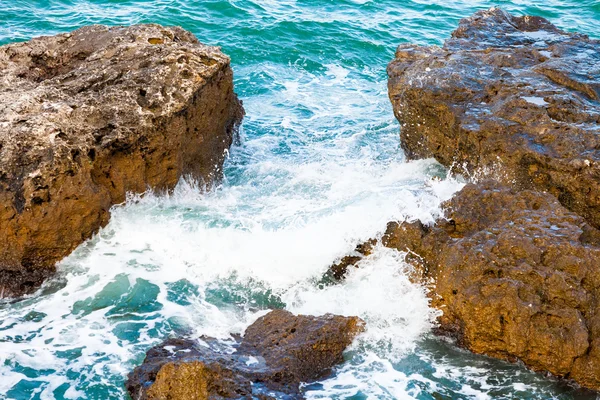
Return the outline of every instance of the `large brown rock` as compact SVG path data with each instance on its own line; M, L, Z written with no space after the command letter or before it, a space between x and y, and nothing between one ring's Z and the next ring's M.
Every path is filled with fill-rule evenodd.
M390 223L382 240L385 245L409 253L407 260L417 267L422 279L429 287L433 305L444 313L439 317L440 331L455 336L461 344L474 352L512 361L519 360L534 370L547 371L557 376L571 379L588 388L600 390L600 231L587 224L583 218L567 210L551 195L530 190L519 191L488 181L478 184L469 184L452 199L442 205L447 215L430 228L417 223Z
M335 365L343 361L343 351L364 328L364 322L358 318L327 315L319 317L300 315L296 316L286 310L275 310L260 318L247 329L242 340L236 344L236 350L233 354L215 339L205 339L204 346L193 340L171 339L149 350L143 363L128 376L127 389L134 400L155 399L188 400L246 398L274 399L278 398L291 399L302 398L300 383L313 381L327 376Z
M139 25L128 27L89 26L70 33L0 47L0 297L20 294L34 288L53 271L55 263L108 222L110 206L123 202L127 192L141 193L151 188L159 191L172 189L182 175L186 175L209 184L217 177L237 124L243 116L243 109L234 92L229 58L217 48L203 45L190 33L180 28L168 28L157 25Z
M570 379L587 388L600 391L600 231L590 225L580 216L566 209L551 194L528 190L520 191L490 180L468 185L442 205L445 215L430 227L418 221L390 222L380 244L406 253L405 260L414 267L410 275L413 281L427 286L432 306L442 311L436 332L456 338L459 344L474 352L511 361L519 360L534 370L549 372L559 377ZM339 271L334 263L332 273Z
M433 157L456 172L472 175L487 174L519 188L533 188L550 192L567 208L581 215L596 227L600 227L600 41L590 39L584 35L562 31L543 18L531 16L515 17L496 7L462 20L458 28L442 47L427 47L405 44L398 47L395 58L388 66L388 87L395 114L401 125L401 143L409 158Z

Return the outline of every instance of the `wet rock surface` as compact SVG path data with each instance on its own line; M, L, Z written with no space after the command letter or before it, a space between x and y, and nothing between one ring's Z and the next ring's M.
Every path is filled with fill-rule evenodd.
M298 315L282 310L275 310L267 314L248 327L243 337L234 345L235 351L213 339L206 339L202 342L180 339L170 339L148 351L144 362L129 375L127 388L133 399L181 399L234 398L295 399L302 398L300 383L313 381L326 377L334 366L343 361L342 352L364 328L364 322L356 317L335 316L330 314L319 317Z
M405 44L398 47L395 58L388 66L388 87L395 114L401 125L401 143L409 158L434 157L441 163L457 172L472 175L486 174L521 189L533 188L551 193L566 207L582 216L594 226L600 227L600 42L579 34L562 31L543 18L532 16L516 17L494 7L462 20L458 28L442 47L427 47Z
M408 249L420 258L424 279L432 278L432 305L444 312L439 319L440 329L457 337L460 343L474 352L511 360L521 360L532 369L550 372L555 375L572 379L589 388L600 389L600 319L598 299L600 294L600 248L597 240L599 232L585 222L583 218L567 210L551 195L529 190L517 191L492 182L468 185L444 206L446 217L424 232L421 239L398 249ZM388 236L402 236L403 223L388 229Z
M371 240L357 245L353 253L343 257L340 261L332 265L325 274L325 281L336 281L342 279L347 273L349 267L355 267L358 262L366 256L372 254L374 246L378 243L376 239L371 239Z
M423 225L420 221L389 223L381 242L386 246L406 253L406 261L414 267L413 279L427 285L433 306L444 313L438 318L438 333L455 337L459 344L475 352L510 361L520 361L534 370L549 372L559 377L570 379L587 388L600 390L600 232L581 217L562 206L552 195L532 190L519 191L494 181L485 181L477 184L469 184L443 205L445 215L432 226Z
M209 184L219 176L225 153L232 141L235 127L243 115L243 109L234 92L229 58L217 48L203 45L190 33L180 28L168 28L155 25L138 25L130 27L89 26L70 33L0 47L0 215L0 296L16 296L33 290L53 272L55 263L67 255L79 244L108 222L110 206L123 202L127 192L142 193L148 189L171 190L182 175L187 175Z

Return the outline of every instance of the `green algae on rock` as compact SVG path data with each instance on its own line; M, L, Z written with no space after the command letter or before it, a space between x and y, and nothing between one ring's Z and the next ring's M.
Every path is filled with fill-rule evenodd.
M0 296L15 296L32 291L53 272L55 264L108 222L110 206L124 202L127 192L142 193L149 189L171 190L183 175L209 184L219 177L225 154L232 142L235 128L243 116L243 109L234 92L229 58L217 48L203 45L190 33L180 28L155 25L139 25L128 27L111 27L93 25L68 33L0 47L0 227Z

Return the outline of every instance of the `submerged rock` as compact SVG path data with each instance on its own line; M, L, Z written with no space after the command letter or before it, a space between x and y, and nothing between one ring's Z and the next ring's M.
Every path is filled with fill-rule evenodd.
M168 28L157 25L138 25L129 27L88 26L70 33L0 47L0 233L0 296L14 296L33 290L53 272L55 263L67 255L78 245L108 222L110 206L123 202L127 192L141 193L149 189L168 190L173 188L181 176L187 175L208 184L218 177L225 154L232 142L235 127L243 117L243 109L234 92L229 58L217 48L203 45L190 33L180 28Z
M435 157L438 161L460 173L475 174L482 173L495 175L496 179L523 189L533 188L550 192L566 207L582 216L596 227L600 227L600 41L590 39L584 35L562 31L543 18L531 16L515 17L496 7L462 20L458 28L442 47L427 47L405 44L398 47L395 58L388 66L388 87L395 114L401 125L401 143L409 158Z
M358 318L327 315L319 317L298 315L282 310L274 310L260 318L247 328L243 338L235 344L236 351L232 353L215 339L206 339L202 344L196 341L179 339L171 339L149 350L143 363L128 376L127 389L134 400L149 399L165 399L180 400L231 398L295 399L301 398L300 383L313 381L326 377L334 366L343 361L342 352L364 328L364 322Z

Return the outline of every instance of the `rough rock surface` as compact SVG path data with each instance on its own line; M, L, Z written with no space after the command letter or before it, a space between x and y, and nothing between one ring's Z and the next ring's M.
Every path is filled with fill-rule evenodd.
M108 222L110 206L123 202L127 192L141 193L149 189L170 190L183 174L208 183L218 176L226 152L232 141L235 126L243 117L243 109L234 92L229 58L217 48L203 45L190 33L180 28L168 28L157 25L138 25L129 27L88 26L70 33L0 47L0 238L0 297L21 294L34 288L53 271L54 264Z
M552 195L531 190L519 191L490 180L477 184L469 184L443 206L446 216L430 228L420 222L391 222L381 240L384 245L407 253L406 260L415 267L414 279L428 286L433 305L444 313L439 317L439 333L448 334L458 339L458 343L474 352L512 361L519 360L532 369L549 372L557 376L573 380L587 388L600 390L600 231L590 225L581 217L565 208Z
M356 266L356 263L366 256L372 254L374 246L378 243L376 239L372 239L364 243L358 244L352 254L345 256L338 262L332 265L328 270L325 279L336 281L342 279L346 275L347 271L350 266Z
M600 227L600 41L590 39L584 35L562 31L543 18L530 16L516 17L494 7L462 20L458 28L442 47L423 47L405 44L398 47L395 58L388 66L388 87L395 114L401 125L402 146L410 158L434 157L441 163L460 173L475 174L493 172L497 178L521 188L533 188L550 192L567 208L581 215L596 227Z
M335 365L343 361L342 352L363 329L364 323L359 318L328 315L317 317L300 315L296 316L285 310L275 310L260 318L247 329L243 338L235 346L236 351L232 353L214 339L207 339L203 345L191 340L171 339L148 351L144 362L129 375L127 389L134 400L149 399L163 399L182 400L232 398L293 399L301 398L300 383L314 381L327 376Z

